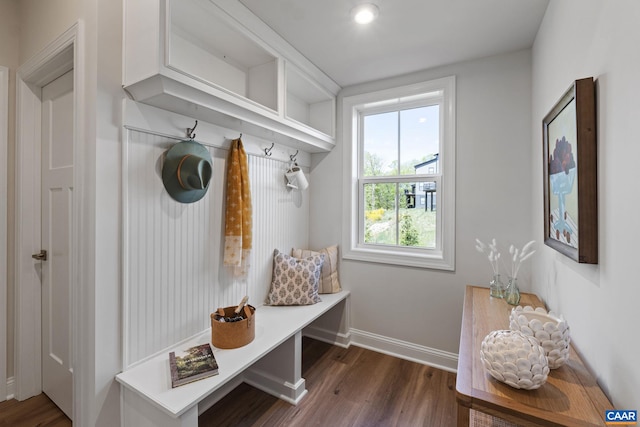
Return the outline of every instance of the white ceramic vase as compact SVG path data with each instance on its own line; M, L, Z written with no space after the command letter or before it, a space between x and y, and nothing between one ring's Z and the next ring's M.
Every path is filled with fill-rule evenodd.
M490 333L483 339L481 346L481 360L485 368L494 378L515 388L529 390L536 389L546 382L549 371L547 359L543 349L535 338L525 335L519 331L505 330L498 330Z
M528 336L535 337L544 349L548 360L548 365L550 369L555 369L561 367L569 357L569 350L570 338L569 327L563 316L557 316L552 312L548 312L543 308L539 307L535 309L529 306L524 307L519 306L512 309L510 316L510 330L519 331Z

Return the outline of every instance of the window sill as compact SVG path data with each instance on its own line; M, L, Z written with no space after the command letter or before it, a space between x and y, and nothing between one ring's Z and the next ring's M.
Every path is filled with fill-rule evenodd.
M342 258L352 260L395 265L439 270L454 271L455 267L452 256L448 257L441 251L432 251L428 253L404 252L389 250L362 248L345 248L342 254Z

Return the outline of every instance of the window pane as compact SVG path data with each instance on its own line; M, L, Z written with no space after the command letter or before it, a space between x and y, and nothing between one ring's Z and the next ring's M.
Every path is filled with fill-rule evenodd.
M364 243L371 244L397 245L411 247L434 248L436 243L436 184L432 182L415 182L417 183L381 184L364 184L365 224ZM397 213L395 208L397 194L398 208Z
M404 183L400 184L402 198L401 196L399 207L399 246L415 247L435 248L436 244L436 186L435 182L426 181L409 184Z
M400 111L400 157L401 169L400 174L405 175L412 175L418 173L424 174L429 173L438 173L439 135L439 105L434 105Z
M365 224L364 243L397 245L397 222L395 205L396 199L396 184L364 184L364 191L365 213Z
M363 176L373 176L398 175L398 112L390 112L380 114L368 115L364 117L363 130L364 165Z
M413 175L417 173L439 173L439 105L434 105L403 110L364 116L363 125L364 176Z

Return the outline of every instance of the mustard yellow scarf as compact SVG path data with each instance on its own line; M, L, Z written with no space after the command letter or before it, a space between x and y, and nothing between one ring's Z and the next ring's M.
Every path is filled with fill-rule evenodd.
M247 158L241 139L239 138L232 141L228 159L226 196L225 229L224 265L234 267L234 274L241 277L247 275L249 268L250 253L252 245L252 207Z

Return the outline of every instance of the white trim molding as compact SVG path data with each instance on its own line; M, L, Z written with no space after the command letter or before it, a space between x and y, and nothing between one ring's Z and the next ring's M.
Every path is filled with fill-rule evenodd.
M0 65L0 172L0 200L5 201L0 208L0 313L4 313L0 318L0 401L4 400L8 393L7 388L7 362L6 358L7 350L7 324L7 282L8 278L7 271L7 202L8 198L7 187L7 178L8 128L9 68Z
M11 377L6 380L6 395L0 396L1 397L6 397L6 400L10 400L14 398L15 396L15 378Z
M435 349L388 337L352 328L350 331L351 339L351 344L360 347L417 363L423 364L450 372L457 373L458 354Z
M326 343L344 348L348 348L351 344L351 340L350 333L336 332L330 329L310 325L303 330L303 336L315 339Z
M63 74L73 69L74 81L74 159L83 158L83 145L75 142L84 140L84 114L82 88L84 84L84 63L82 45L83 23L79 21L62 34L18 69L16 80L16 182L15 305L16 309L15 328L15 398L21 401L42 392L41 349L41 286L38 269L30 255L39 251L41 242L40 205L40 168L33 165L40 165L41 137L40 130L41 88ZM84 400L80 388L76 386L82 373L76 366L82 355L78 339L81 325L91 321L93 313L80 309L86 304L82 299L82 289L78 283L81 250L78 245L80 238L83 185L82 170L74 168L73 184L76 195L72 209L73 220L71 235L72 242L71 265L72 354L74 370L74 419L79 419L76 415L82 409Z
M23 400L40 393L41 389L41 286L36 267L30 255L39 252L40 248L40 175L40 168L32 165L40 165L40 99L39 88L30 82L30 61L18 70L16 81L16 164L15 168L16 180L15 203L15 246L15 369L16 399Z
M455 271L455 218L456 114L456 84L455 75L419 83L349 96L342 98L342 112L343 176L343 192L342 255L344 259ZM433 175L427 180L437 182L436 248L401 247L392 245L375 245L364 243L362 224L364 206L359 193L362 177L360 171L362 163L361 137L358 124L362 115L368 112L436 101L440 106L440 147L439 158L441 172Z

